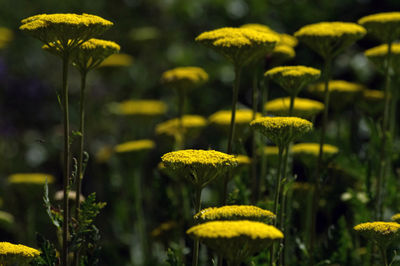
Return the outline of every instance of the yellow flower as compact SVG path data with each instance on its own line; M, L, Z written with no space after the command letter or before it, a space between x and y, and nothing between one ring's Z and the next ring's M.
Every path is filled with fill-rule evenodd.
M400 224L393 222L384 222L378 221L376 222L368 222L359 224L354 227L354 230L358 232L367 238L371 240L376 242L380 247L385 247L390 244L394 240L400 238Z
M11 42L13 38L13 32L9 29L4 27L0 27L0 49L4 48L7 44Z
M332 107L338 110L342 109L348 105L352 105L356 99L358 99L361 95L363 93L361 92L367 88L361 84L346 81L342 80L330 80L329 83L328 89L330 93ZM313 85L309 86L308 91L315 95L321 99L324 97L325 84L321 82Z
M296 97L294 100L293 115L303 118L311 118L322 111L324 108L324 104L314 100ZM272 100L268 102L264 105L264 109L269 113L275 115L283 116L287 116L289 113L290 101L290 97L286 97L284 98L279 98Z
M14 244L7 242L0 242L0 265L8 266L19 265L29 265L30 261L34 258L40 255L40 251L21 244Z
M297 38L293 36L288 34L283 33L281 34L280 35L280 40L279 45L283 45L287 46L292 47L292 48L297 46L298 44L298 42Z
M46 180L50 184L54 182L54 176L50 175L51 174L39 173L15 173L17 174L13 174L8 177L8 182L12 184L36 184L40 185L45 184Z
M388 46L387 44L383 44L378 46L377 46L367 50L364 53L367 58L374 63L378 70L384 73L386 65L387 54L388 52ZM400 44L398 43L393 43L391 49L391 53L390 66L393 70L394 74L396 74L400 72Z
M173 221L168 221L163 223L156 228L151 231L150 235L154 238L156 238L161 236L167 232L172 230L173 229L177 227L177 223Z
M20 26L20 30L24 31L48 45L52 44L62 51L71 49L80 45L84 42L103 33L113 25L113 23L98 16L87 14L77 15L79 14L42 14L29 17L21 21L22 25Z
M154 141L147 139L141 139L143 140L138 140L125 142L117 145L114 147L114 151L117 153L137 152L140 151L149 150L154 148L156 146L155 145Z
M242 165L247 165L251 164L251 158L246 155L238 154L240 155L236 155L235 157L237 161L239 166Z
M235 28L225 27L200 34L195 40L214 49L223 55L237 67L242 67L264 56L274 48L275 44L279 42L279 37L272 33L259 31L249 28Z
M256 253L268 248L273 241L281 239L284 237L281 231L273 226L259 222L243 220L244 221L214 221L208 222L191 227L186 233L194 239L198 239L210 248L216 251L229 261L238 264Z
M253 23L248 23L250 24L245 24L240 27L242 28L246 28L255 30L261 32L267 33L274 34L278 37L279 37L279 41L276 45L284 45L288 46L293 47L297 46L298 42L296 38L288 34L282 33L282 34L277 32L273 30L269 27L265 25L261 24Z
M368 89L363 91L363 96L364 100L366 100L372 102L376 102L383 101L384 99L384 92L380 90L372 90Z
M319 23L307 25L299 29L294 35L296 37L302 42L303 42L316 52L322 56L323 58L334 57L357 40L361 38L366 34L366 30L362 27L354 23L342 22L321 22Z
M249 123L253 120L253 111L249 109L237 109L235 116L235 131L236 129L235 136L243 136L246 132L249 127ZM209 116L208 121L210 124L227 132L229 132L232 114L230 110L220 110ZM261 113L256 113L256 118L261 117Z
M133 57L130 55L122 53L118 53L120 54L113 54L104 60L99 66L100 67L120 67L120 66L124 67L131 66L133 62Z
M167 108L166 104L158 100L128 100L118 103L113 103L109 105L109 109L111 113L118 115L124 115L143 116L147 117L148 116L159 116L165 114Z
M200 129L204 128L207 123L206 119L201 116L197 115L184 115L182 118L182 123L184 134L188 137L195 138ZM171 137L178 137L181 131L180 124L180 118L174 118L161 123L156 126L155 131L157 135L163 135Z
M394 215L391 217L391 220L396 221L394 222L400 223L400 213L398 213Z
M268 156L278 156L278 154L279 150L277 146L264 146L261 151L264 154Z
M294 58L296 54L294 49L290 46L286 45L277 45L269 56L269 60L273 61L273 64L278 65L278 64Z
M312 123L304 119L296 117L262 117L252 121L250 124L251 127L259 131L263 134L273 142L279 147L282 148L288 145L292 141L296 139L302 135L310 131L313 127Z
M208 75L202 68L198 67L178 67L164 72L161 77L161 82L166 85L178 89L188 89L192 88L197 87L208 81Z
M233 155L229 155L224 153L212 150L183 150L171 152L164 154L161 159L167 171L172 173L180 178L189 180L194 185L202 188L218 176L223 174L237 166L237 161Z
M384 92L380 90L373 90L367 89L362 91L363 92L362 96L361 101L358 102L358 107L360 108L369 115L374 116L379 115L383 113L384 104Z
M319 153L319 143L300 143L292 146L292 153L296 155L308 155L316 157L318 157ZM325 155L330 156L338 153L339 149L335 146L328 144L324 144L323 149L324 156Z
M264 210L256 206L246 205L229 205L231 206L213 207L207 208L202 210L198 213L194 215L194 219L198 221L204 222L213 221L220 220L218 221L231 220L247 220L263 222L270 223L277 216L268 210Z
M384 42L390 42L400 37L400 12L388 12L384 13L380 13L369 15L359 19L358 23L362 25L367 29L368 33L370 33L376 37Z
M306 85L311 82L317 80L320 76L321 73L320 70L314 68L302 66L283 66L281 67L276 67L266 72L265 72L264 76L271 79L278 84L284 89L291 95L297 95L300 90Z
M112 146L106 145L97 150L97 151L95 155L95 161L99 163L104 163L108 161L111 157L114 151Z

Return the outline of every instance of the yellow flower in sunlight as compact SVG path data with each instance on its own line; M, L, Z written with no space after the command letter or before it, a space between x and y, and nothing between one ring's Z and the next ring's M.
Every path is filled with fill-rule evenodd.
M380 247L385 247L390 244L394 240L400 238L400 224L393 222L384 222L378 221L376 222L368 222L359 224L354 227L354 230L358 232L367 238L377 243Z
M394 215L391 217L391 220L396 221L394 222L400 223L400 213L398 213Z
M202 242L208 247L216 251L230 262L233 263L238 264L256 253L268 248L274 240L278 240L284 237L282 232L273 226L264 223L253 221L241 220L243 221L213 221L200 224L192 227L186 232L191 238L196 239Z
M201 116L197 115L184 115L182 118L182 124L185 135L190 137L194 137L195 133L207 125L206 119ZM181 130L180 125L180 118L174 118L161 123L156 126L155 131L157 135L164 135L172 137L175 137L179 135Z
M361 26L354 23L344 22L321 22L318 23L307 25L299 29L294 35L298 39L303 42L325 59L334 57L357 40L362 38L366 34L366 30Z
M230 126L231 119L232 115L230 110L221 110L211 115L208 119L210 124L215 124L219 126L228 127ZM253 111L249 109L238 109L237 111L236 109L235 120L235 124L240 126L241 125L246 125L251 122L253 114ZM261 113L257 113L255 118L260 117L261 117Z
M200 86L201 85L208 81L208 75L202 68L198 67L178 67L164 72L161 77L161 82L166 85L178 89L188 89Z
M8 177L8 182L11 184L36 184L40 185L45 184L46 180L50 184L54 182L54 176L50 175L51 174L39 173L15 173L17 174L13 174Z
M295 156L299 156L302 159L306 159L310 158L311 160L314 159L315 164L317 159L319 155L319 151L320 147L319 143L299 143L293 145L291 151ZM339 151L338 147L328 144L324 144L323 147L323 157L326 158L330 157L338 153Z
M251 164L251 158L246 155L238 154L240 155L235 155L235 157L238 163L238 165L247 165Z
M259 131L263 134L273 142L280 148L284 147L292 141L296 139L302 135L312 130L313 124L307 120L301 118L295 117L262 117L252 121L250 124L251 127Z
M204 209L194 215L194 219L202 222L213 221L220 220L218 221L235 220L247 220L263 222L270 223L277 216L271 212L267 210L262 209L256 206L246 205L230 205L228 206L216 207L212 207Z
M100 67L127 67L132 65L133 63L133 57L130 55L122 53L117 53L119 54L113 54L104 60L99 66Z
M370 61L374 63L378 70L384 73L386 66L386 62L388 50L388 46L387 44L383 44L372 48L365 51L365 55ZM393 43L391 49L391 53L390 66L393 70L393 74L397 74L400 73L400 44L398 43Z
M21 244L14 244L7 242L0 242L0 264L5 266L10 265L29 265L30 261L34 258L40 255L40 251Z
M143 140L138 140L125 142L117 145L114 147L114 151L117 153L121 153L134 152L148 150L152 149L156 146L155 145L154 141L147 139L141 139Z
M223 55L237 67L242 67L264 56L274 48L275 44L279 42L279 37L275 34L256 30L249 28L236 28L227 27L205 32L199 35L195 40L214 49Z
M161 101L157 100L128 100L118 103L113 103L108 106L110 112L117 115L122 115L143 116L159 116L165 114L167 110L166 104Z
M324 108L324 104L320 102L309 99L302 98L296 97L294 100L293 115L303 118L311 118L322 111ZM279 98L269 101L264 105L264 109L269 113L275 115L283 116L287 116L289 113L290 101L290 97L285 97L283 98Z
M365 27L367 31L376 37L384 42L390 42L396 40L400 35L400 12L386 12L384 13L379 13L366 16L358 20L358 23Z

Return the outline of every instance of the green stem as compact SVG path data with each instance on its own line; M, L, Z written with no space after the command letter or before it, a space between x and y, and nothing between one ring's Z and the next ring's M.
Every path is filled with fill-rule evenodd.
M266 116L266 111L264 107L265 103L268 101L269 87L269 83L264 78L264 83L263 81L261 87L261 91L262 97L261 95L262 101L261 106L262 112L262 116ZM264 150L262 150L261 156L261 160L260 179L261 177L264 181L266 179L267 171L267 163L266 156L264 152ZM268 191L269 190L266 190L266 194Z
M388 266L389 265L388 262L386 249L382 247L379 247L380 253L381 253L382 261L384 266Z
M235 78L233 86L232 106L231 111L231 118L229 134L228 141L227 153L232 155L232 147L235 131L235 123L236 107L238 99L238 96L240 81L241 68L239 66L235 65ZM225 205L227 200L227 188L230 177L230 173L228 173L225 177L223 181L223 190L222 201L222 205Z
M183 121L184 109L185 105L186 95L185 90L184 90L180 88L178 90L178 110L179 130L179 139L177 145L177 149L179 150L184 148L185 139L185 135Z
M295 98L295 94L291 94L290 97L290 102L289 113L289 117L292 116L293 116L293 111Z
M376 211L375 215L377 220L381 220L382 216L383 209L382 205L383 199L383 195L382 191L383 189L382 185L386 178L386 166L389 161L387 154L387 148L386 150L388 140L389 128L388 129L390 110L390 75L389 71L390 67L390 59L392 47L392 42L388 42L388 51L386 60L385 77L385 85L384 96L385 102L383 118L382 127L382 141L380 153L380 159L378 181L377 187L376 204Z
M194 202L195 214L199 212L201 208L201 194L202 188L197 186L195 189L195 200ZM194 241L193 254L192 266L197 266L198 264L199 246L199 240L195 239Z
M253 183L252 192L252 203L254 204L258 201L259 197L260 189L260 177L257 173L257 138L257 132L253 131L252 132L252 156L251 167L252 165L251 171ZM252 119L253 121L256 117L258 106L258 73L256 70L254 73L253 79L252 102Z
M316 234L315 228L316 226L316 215L318 207L320 187L320 181L321 177L320 176L322 171L323 165L323 148L325 141L326 128L328 121L329 99L330 94L329 89L329 84L332 59L329 57L325 59L324 72L324 110L323 115L322 126L320 135L319 150L315 179L315 188L313 196L312 205L312 213L310 233L310 237L309 250L312 251L314 247ZM311 262L313 263L315 255L311 255Z
M69 52L65 51L63 58L63 70L62 96L63 108L64 122L63 120L64 128L64 168L63 191L63 209L62 242L62 247L61 266L68 266L68 233L69 217L68 194L69 187L70 167L70 154L69 119L68 86L68 74L69 56Z

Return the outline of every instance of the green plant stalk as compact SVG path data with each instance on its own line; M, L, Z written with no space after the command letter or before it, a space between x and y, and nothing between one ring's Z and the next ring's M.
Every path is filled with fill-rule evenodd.
M201 194L202 188L199 186L198 185L195 189L195 200L194 202L195 214L199 212L201 208ZM193 253L192 266L198 266L199 247L199 240L197 239L194 240Z
M382 259L383 264L384 266L388 266L389 265L388 262L386 249L383 247L379 247L380 252Z
M293 116L294 103L296 95L293 93L290 95L290 102L289 113L289 117Z
M275 215L277 215L279 206L279 197L281 185L281 170L282 166L283 156L284 147L282 146L278 146L278 166L276 179L275 186L275 192L274 207L273 207ZM270 264L273 265L275 260L275 249L276 245L277 244L273 243L270 250ZM279 218L277 217L278 218L274 220L274 226L277 227L277 225Z
M323 165L323 148L325 141L325 137L327 124L328 120L329 100L330 95L329 88L329 79L330 81L332 58L327 56L324 63L324 108L322 124L319 146L319 152L316 171L315 180L315 188L313 196L311 213L312 213L311 217L310 239L309 248L310 252L314 250L315 238L316 233L315 229L316 225L316 215L318 207L320 187L320 176L322 171ZM312 252L311 259L312 265L315 257Z
M285 200L286 202L285 195L285 194L283 189L282 193L280 201L281 201L280 205L280 209L279 213L275 213L278 215L279 222L277 228L279 228L285 235L285 226L284 222L285 218ZM282 183L282 180L286 178L288 159L289 149L289 145L287 145L284 149L284 153L282 165L282 174L281 172L282 177L281 177L279 182ZM279 265L284 265L284 250L282 250L278 264ZM280 243L284 243L283 240L280 240Z
M235 123L236 107L238 99L238 95L240 82L241 67L237 65L236 64L234 68L235 74L235 78L233 86L233 95L232 100L231 117L230 128L229 132L228 141L227 153L232 155L232 147L235 131ZM226 205L227 197L227 188L230 177L230 173L229 173L225 175L223 182L223 189L221 205Z
M375 216L379 221L382 217L382 210L383 194L382 192L383 188L383 184L386 178L386 168L387 164L390 164L386 149L388 138L388 134L390 134L388 126L389 122L390 109L390 96L389 98L390 90L390 75L389 71L390 67L390 59L392 47L392 42L388 42L388 51L386 60L385 75L385 87L384 94L385 104L383 117L382 128L382 141L380 153L380 159L378 180L376 196L376 211Z
M252 203L254 204L258 201L260 192L260 177L257 173L257 164L258 160L257 155L257 139L258 135L256 131L252 131L252 158L251 163L252 185L253 183L252 192ZM252 119L253 121L256 117L258 106L258 96L259 92L258 85L258 73L256 70L254 73L253 79L252 102Z
M70 166L70 138L69 133L70 129L69 124L69 113L68 90L68 68L70 56L68 51L65 51L63 57L62 95L63 111L64 119L63 123L64 127L64 168L63 191L63 214L62 237L62 245L61 266L68 266L68 239L69 235L68 231L69 219L68 192L69 188Z
M266 116L266 111L264 107L264 104L268 101L269 87L269 83L267 82L263 82L261 88L261 94L262 101L261 106L262 112L262 116ZM261 157L261 161L260 178L266 179L267 165L266 155L265 154L263 148L262 150Z
M184 89L180 88L176 91L178 91L178 113L179 133L180 136L179 137L177 145L177 150L183 149L185 145L185 135L183 122L184 110L186 98L186 94Z

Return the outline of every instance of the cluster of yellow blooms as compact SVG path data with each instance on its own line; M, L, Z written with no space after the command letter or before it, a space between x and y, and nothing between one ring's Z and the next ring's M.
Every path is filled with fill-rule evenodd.
M384 13L379 13L371 15L366 16L360 19L359 19L358 23L364 26L368 31L368 32L372 34L379 39L385 42L390 42L396 39L400 36L400 12L386 12Z
M219 125L217 126L229 127L231 120L232 115L231 111L225 110L221 110L211 115L208 119L209 123L212 124ZM235 123L237 126L246 125L251 122L253 118L253 114L252 110L248 109L238 109L240 110L236 110L235 119ZM257 113L255 117L261 117L261 113Z
M0 27L0 49L4 48L13 38L13 32L9 29L4 27Z
M198 67L178 67L164 72L161 77L161 82L164 84L177 89L187 89L199 86L208 81L208 75L202 68Z
M185 130L184 131L185 135L190 136L192 136L194 130L198 130L206 126L207 124L207 120L201 116L197 115L184 115L182 118L182 129L180 127L180 119L178 118L171 119L161 123L157 125L155 131L157 135L165 135L173 137L177 136L181 130Z
M251 162L251 158L246 155L245 155L239 154L241 155L236 155L235 157L237 161L239 167L240 166L245 165L249 165Z
M149 139L141 139L143 140L138 140L125 142L117 145L114 147L114 151L117 153L121 153L134 152L140 151L153 149L155 146L155 142Z
M201 210L200 212L194 215L194 219L203 222L207 221L224 220L247 220L265 222L269 222L277 217L271 212L267 210L264 210L258 207L249 205L230 205L228 206L216 207L212 207Z
M373 62L379 71L384 72L388 51L388 46L387 44L383 44L378 46L377 46L367 50L364 53L367 58ZM395 74L399 73L400 69L399 62L400 64L400 44L394 42L391 46L391 51L390 66L393 70Z
M51 174L39 173L15 173L17 174L13 174L8 177L8 182L11 184L39 184L37 185L45 184L46 180L49 184L54 182L54 176L50 175Z
M387 246L392 241L396 239L400 238L400 224L393 222L384 222L379 221L375 222L368 222L359 224L354 227L354 230L360 233L366 237L376 242L381 246Z
M304 119L296 117L263 117L253 120L250 124L250 126L257 130L258 130L278 146L281 147L285 147L286 145L300 136L310 131L313 127L312 123Z
M324 108L324 104L320 102L309 99L302 98L296 97L294 100L293 113L296 117L305 118L313 118L317 114L321 112ZM269 101L264 105L264 109L269 113L274 115L285 116L289 115L290 97L285 97L283 98L277 98L273 100Z
M121 115L144 116L144 117L151 116L159 116L165 114L167 108L166 104L161 101L157 100L127 100L119 103L113 103L109 105L109 111L114 114Z
M40 251L37 250L24 245L18 244L14 244L7 242L0 242L0 265L10 266L15 265L29 265L29 262L34 258L40 255Z
M398 213L394 215L391 217L391 221L392 220L398 223L400 222L400 213Z
M99 66L100 67L126 67L132 65L133 61L133 57L132 56L127 54L120 53L118 54L114 54L105 59Z
M319 150L320 146L319 143L300 143L292 146L292 150L291 150L294 155L303 156L311 156L315 158L317 158L319 154ZM331 156L337 154L340 150L335 146L328 144L324 144L323 147L323 153L324 157L327 156Z

